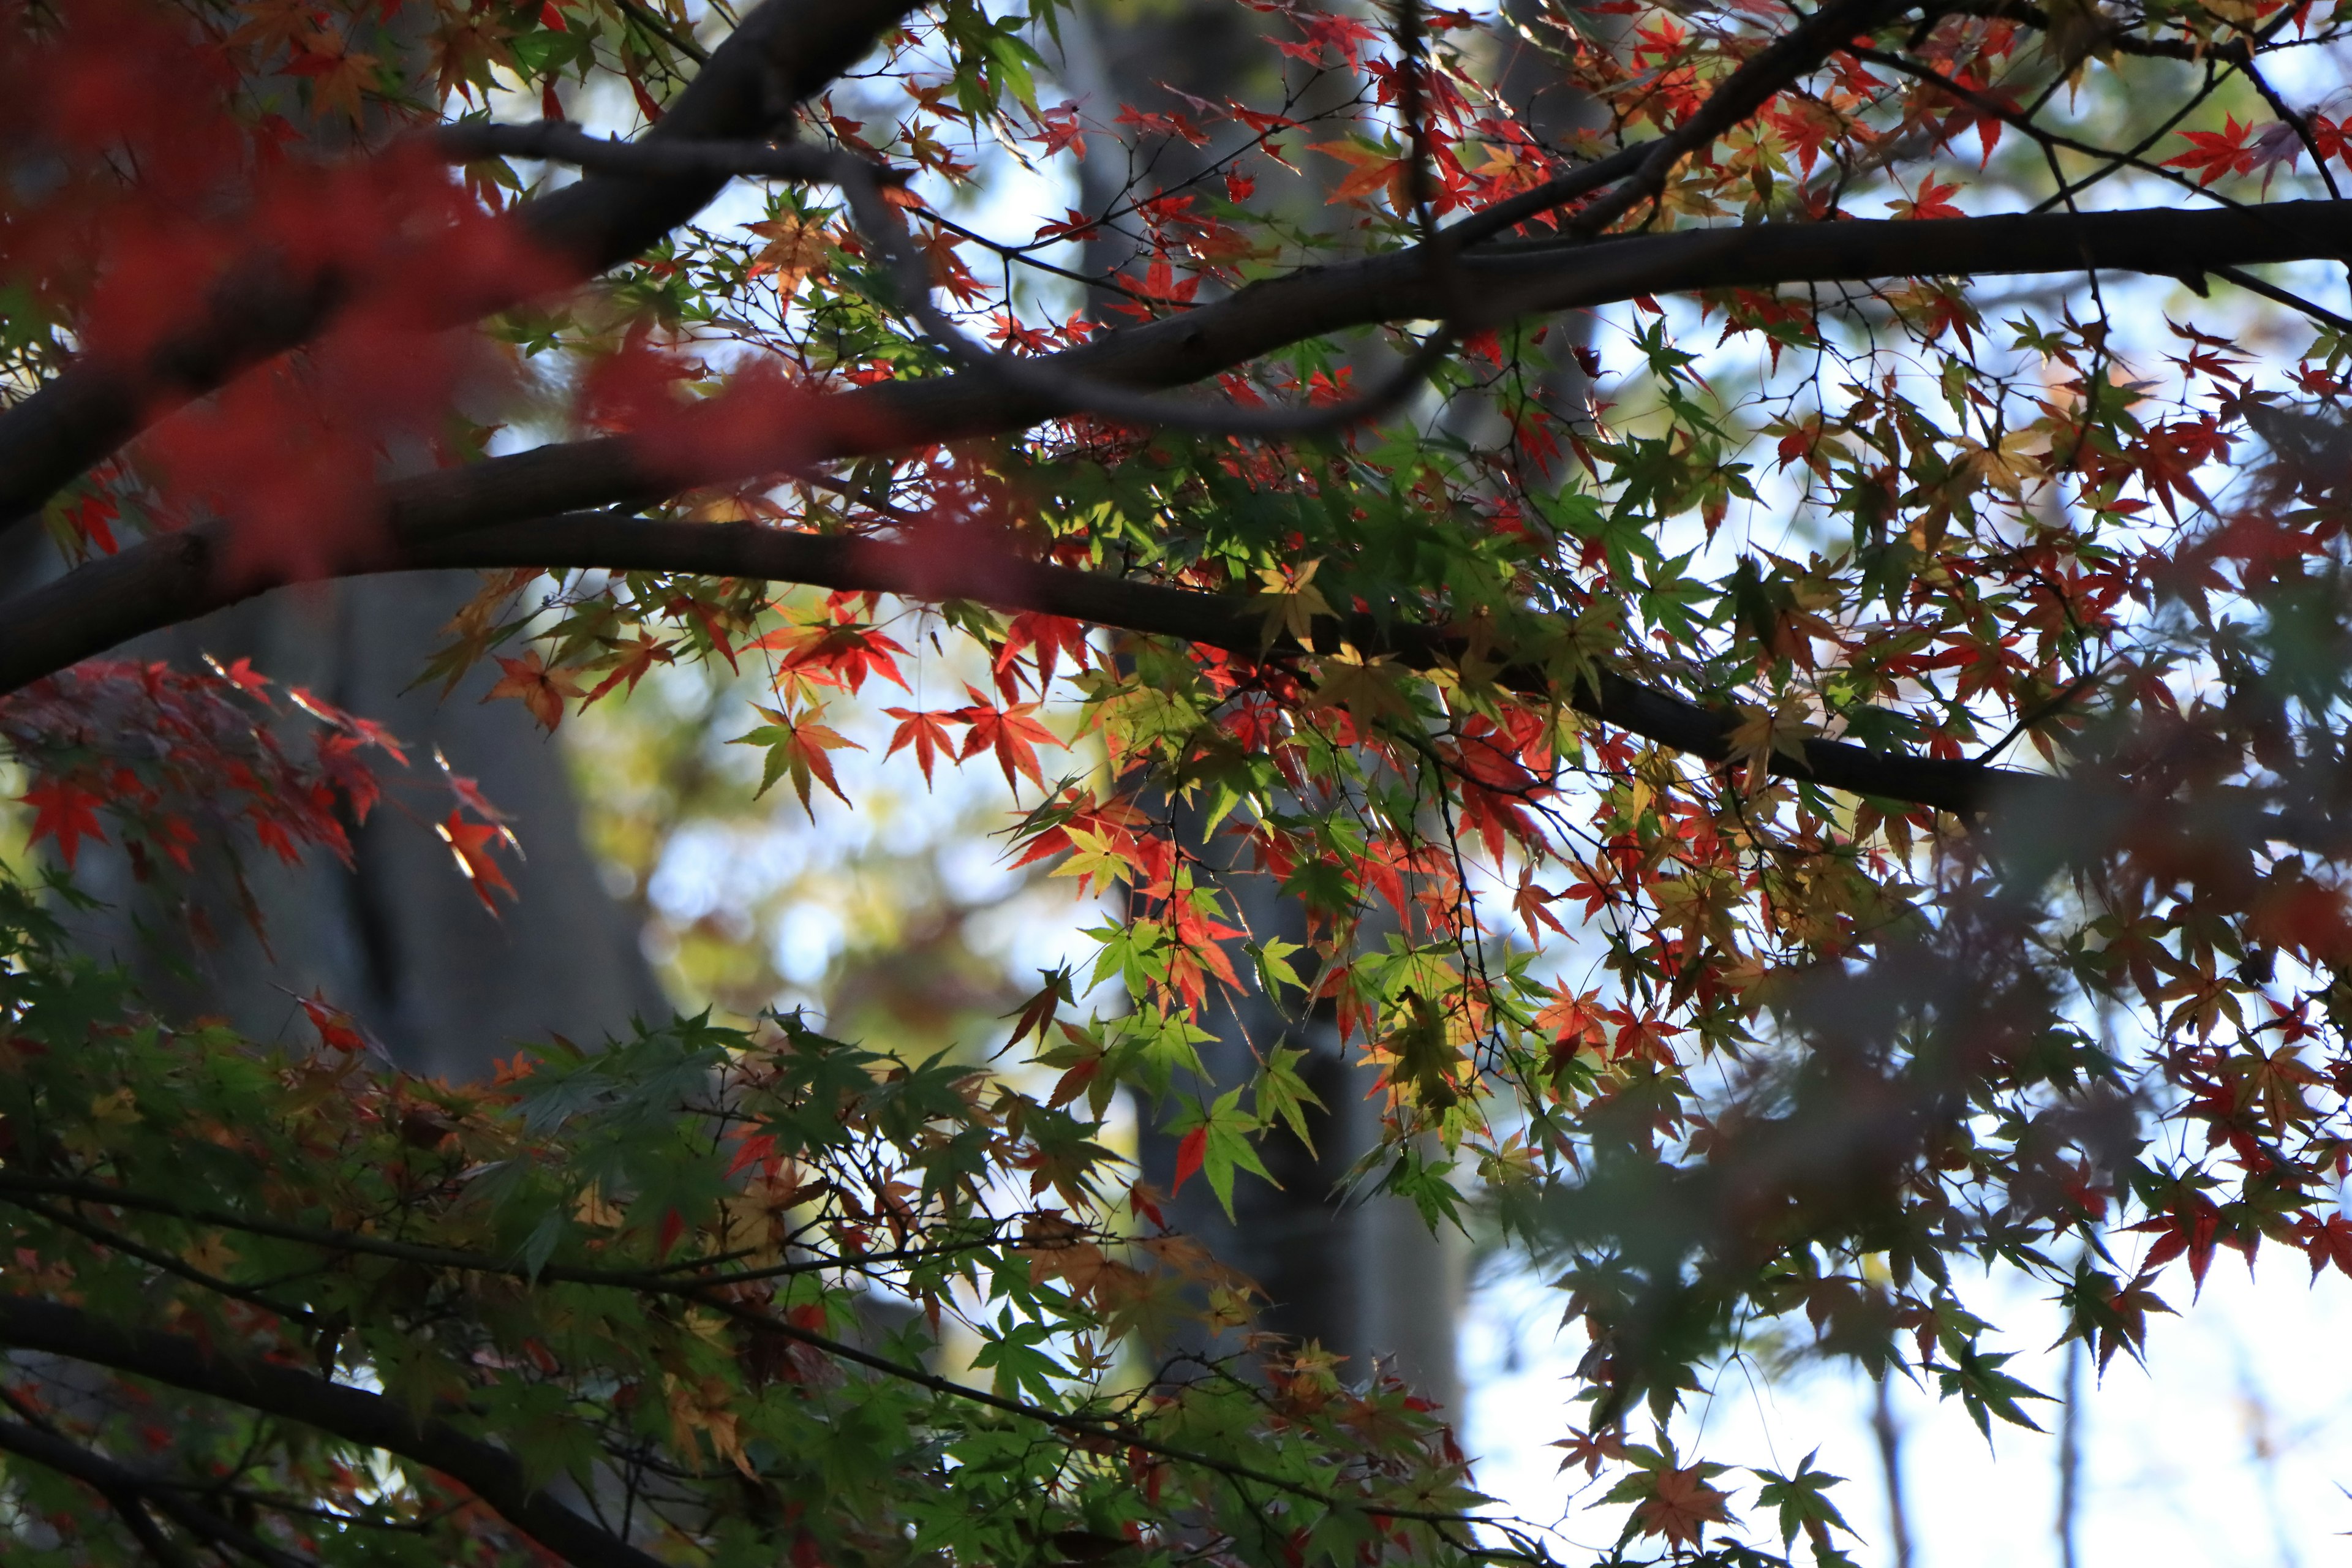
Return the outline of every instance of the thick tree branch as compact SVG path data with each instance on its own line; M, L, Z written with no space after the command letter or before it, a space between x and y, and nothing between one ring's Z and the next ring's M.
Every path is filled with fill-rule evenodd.
M192 1339L163 1331L126 1327L55 1302L0 1295L0 1343L84 1362L296 1421L325 1433L412 1459L459 1482L520 1531L578 1568L663 1568L656 1559L593 1523L530 1485L515 1456L434 1418L418 1419L400 1402L284 1366L207 1349Z
M1120 331L1032 363L1045 373L1066 369L1072 395L1094 381L1158 390L1202 381L1300 341L1381 322L1437 319L1465 285L1519 313L1596 306L1646 293L1927 275L2072 272L2087 268L2180 276L2269 262L2352 255L2352 202L2308 202L2200 213L2166 208L1918 222L1865 221L1695 230L1578 244L1498 245L1433 268L1420 247L1266 281L1202 309ZM1081 398L1010 392L989 377L952 374L822 395L792 393L761 408L719 398L656 437L616 437L560 444L386 486L382 533L353 550L348 571L380 571L424 562L425 547L511 520L656 501L681 489L940 442L1012 432L1085 410ZM211 524L157 538L85 566L0 608L0 691L9 690L149 631L192 618L272 584L223 575L225 533Z
M0 520L29 513L170 407L216 388L243 369L306 341L347 300L354 279L331 271L296 271L278 255L256 255L233 268L192 306L192 324L164 339L134 365L92 360L78 364L0 416ZM654 145L760 137L783 129L793 107L835 79L915 7L908 0L766 0L716 51L644 142ZM518 208L511 220L573 276L592 276L635 256L701 209L727 183L726 173L596 173ZM444 300L453 325L518 302L515 294L494 289Z
M807 584L844 591L878 591L919 599L961 598L1187 641L1251 656L1265 653L1262 616L1238 599L1016 559L978 544L968 550L808 534L756 525L654 521L611 512L557 515L425 541L357 569L364 572L456 566L661 570ZM2000 784L2031 789L2038 777L1963 762L1878 753L1844 742L1808 741L1803 763L1776 755L1774 768L1843 790L1964 814L1981 810ZM1738 720L1604 671L1569 696L1577 707L1607 722L1712 762L1729 756L1728 731ZM136 603L157 607L186 595L220 605L245 595L207 591L215 532L194 529L152 542L158 570L131 563L134 551L84 569L121 578L121 586L79 607L100 612ZM1336 630L1368 653L1384 653L1417 668L1433 668L1457 651L1459 641L1431 628L1351 616ZM1497 678L1531 692L1549 689L1547 671L1518 665ZM19 624L0 631L0 658L16 645Z

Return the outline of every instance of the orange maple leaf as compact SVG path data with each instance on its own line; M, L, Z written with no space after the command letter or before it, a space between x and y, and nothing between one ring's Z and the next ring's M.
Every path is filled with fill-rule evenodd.
M495 915L499 909L492 896L493 891L504 891L511 900L518 894L489 851L492 840L507 836L505 830L494 825L467 823L455 808L447 819L436 826L437 834L450 846L460 868L485 906Z
M886 715L900 721L886 752L886 759L911 744L928 787L931 784L934 764L939 756L955 757L956 748L945 727L946 723L958 721L958 716L951 710L916 711L896 706L884 709Z
M519 699L544 728L552 732L561 722L565 700L580 700L584 694L572 672L562 668L548 668L537 650L530 650L520 658L498 658L504 675L481 700L485 702L509 697Z
M1682 1468L1657 1470L1653 1494L1634 1510L1633 1519L1644 1533L1663 1535L1672 1543L1697 1543L1706 1523L1725 1521L1727 1494L1706 1482L1704 1466Z
M350 50L345 40L331 31L321 31L308 38L295 40L297 51L283 68L289 74L310 79L310 108L320 116L337 110L356 124L362 118L362 91L378 84L377 57Z
M1349 165L1350 171L1327 199L1327 205L1361 199L1384 189L1389 193L1391 209L1402 213L1410 203L1403 187L1411 160L1390 150L1343 141L1336 142L1310 144L1312 150L1321 152Z

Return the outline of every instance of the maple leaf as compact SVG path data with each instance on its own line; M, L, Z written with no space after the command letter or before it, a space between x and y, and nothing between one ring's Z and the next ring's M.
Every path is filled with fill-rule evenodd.
M363 1034L348 1013L327 1003L320 992L314 990L312 995L296 998L319 1035L322 1047L338 1051L352 1052L363 1049L367 1042Z
M1770 758L1777 753L1801 763L1804 759L1803 741L1813 732L1813 726L1804 714L1801 697L1784 697L1778 706L1769 710L1755 704L1741 704L1739 719L1727 735L1730 761L1746 763L1745 791L1752 796L1769 781Z
M2247 145L2256 128L2251 121L2241 125L2232 116L2227 116L2223 132L2181 132L2181 137L2190 144L2190 150L2164 161L2164 166L2186 169L2197 173L2200 188L2207 187L2230 174L2249 172L2255 165L2258 153Z
M1059 1006L1074 1005L1071 967L1066 965L1057 970L1039 970L1045 984L1040 991L1026 1000L1019 1009L1015 1028L1006 1043L1008 1049L1033 1033L1043 1042Z
M698 1432L708 1438L716 1456L732 1462L746 1477L756 1479L759 1474L742 1447L733 1394L725 1379L709 1375L690 1381L672 1375L665 1376L666 1398L674 1450L679 1457L698 1465L701 1458L694 1437Z
M436 826L436 831L450 847L459 868L486 908L495 915L499 910L492 894L502 891L513 899L517 893L490 851L492 841L505 837L511 845L511 835L496 824L466 822L460 811L454 808L446 819Z
M1053 878L1080 878L1084 893L1097 893L1127 878L1135 866L1134 858L1120 847L1120 837L1110 833L1096 834L1073 823L1063 829L1064 846L1075 851L1048 875Z
M1016 774L1026 776L1041 789L1045 787L1034 747L1036 742L1060 747L1065 743L1032 716L1041 704L1034 701L1016 703L1001 709L988 704L985 696L975 689L966 687L975 704L958 711L957 717L971 726L959 756L965 761L987 749L993 749L1008 784L1018 786Z
M1232 1198L1236 1173L1244 1170L1271 1182L1271 1175L1248 1139L1261 1129L1256 1119L1238 1107L1243 1089L1235 1087L1205 1106L1194 1101L1168 1130L1183 1133L1178 1144L1171 1195L1195 1173L1202 1173L1230 1220L1234 1214Z
M104 799L68 779L44 779L17 799L37 808L30 841L37 844L45 837L54 837L68 869L74 868L80 841L85 837L101 843L108 842L98 822L95 808Z
M1082 124L1078 116L1078 104L1074 100L1066 100L1062 104L1038 111L1035 116L1044 153L1049 156L1069 149L1079 159L1084 159L1086 147Z
M224 666L210 654L205 654L205 662L223 681L266 707L274 706L268 693L269 678L252 670L249 658L240 657L232 664Z
M625 682L627 694L633 694L640 679L656 664L673 664L676 650L649 636L641 634L635 637L614 643L610 653L596 664L601 668L608 668L610 672L581 701L583 710Z
M1563 981L1548 1005L1533 1017L1535 1027L1550 1035L1559 1045L1570 1050L1587 1047L1598 1052L1609 1043L1605 1028L1605 1009L1597 991L1575 993Z
M500 823L508 820L508 816L490 803L473 778L456 773L442 749L436 745L432 757L461 806L488 821Z
M1286 634L1301 647L1313 650L1313 623L1316 617L1334 617L1335 612L1313 583L1320 560L1311 560L1295 571L1272 567L1260 568L1259 575L1266 586L1253 597L1252 604L1263 619L1261 652L1268 649Z
M1000 690L1009 698L1015 689L1010 679L1024 650L1032 651L1038 691L1042 695L1051 682L1061 658L1066 655L1080 670L1087 666L1087 629L1084 623L1036 612L1026 612L1015 617L1008 626L1004 641L995 658L994 668Z
M1568 934L1565 927L1547 906L1565 895L1544 888L1534 882L1535 866L1531 863L1524 867L1513 896L1513 910L1525 924L1531 945L1540 940L1538 921L1562 935Z
M1389 195L1391 210L1402 214L1411 203L1404 187L1412 164L1411 157L1391 145L1374 146L1349 141L1335 142L1309 144L1311 149L1332 157L1348 165L1349 172L1327 197L1327 205L1356 201L1385 188Z
M1404 671L1382 655L1367 658L1351 645L1343 642L1338 652L1323 659L1314 701L1316 708L1341 707L1347 710L1360 735L1366 734L1383 717L1409 717L1413 710L1401 685Z
M1575 1431L1568 1437L1553 1441L1549 1446L1567 1451L1558 1468L1564 1471L1574 1466L1582 1466L1588 1476L1596 1476L1602 1464L1620 1462L1626 1458L1626 1445L1622 1433L1604 1427L1597 1432Z
M1818 1450L1807 1455L1793 1473L1786 1476L1760 1468L1753 1471L1765 1484L1759 1489L1759 1504L1777 1510L1785 1550L1801 1529L1807 1534L1818 1557L1828 1561L1832 1548L1830 1529L1853 1533L1835 1505L1824 1495L1829 1488L1843 1484L1843 1478L1813 1469Z
M245 20L230 36L231 44L255 46L257 53L266 59L281 48L291 47L299 52L308 50L320 31L311 0L247 0L235 8Z
M755 704L756 710L771 721L728 742L766 747L767 757L757 795L762 795L787 773L804 809L813 822L812 784L821 784L846 805L849 800L840 788L827 752L839 749L865 749L814 719L815 710L799 713Z
M1961 188L1958 183L1940 184L1931 174L1924 176L1916 197L1895 201L1888 204L1898 217L1923 220L1963 218L1968 215L1947 199Z
M562 668L548 668L535 648L519 658L498 658L504 675L481 700L485 702L510 697L520 700L538 721L551 733L562 721L565 700L581 700L583 694L572 672Z
M917 711L893 706L883 710L886 715L899 721L885 754L887 758L912 745L928 788L932 782L934 762L940 754L954 758L956 746L947 731L946 723L963 721L955 710Z
M855 623L820 623L784 628L760 637L747 646L747 649L787 649L781 669L857 693L871 674L878 674L904 690L910 689L898 667L897 657L908 651L893 638L871 626Z
M1424 1110L1439 1113L1454 1106L1460 1098L1453 1078L1461 1062L1461 1055L1449 1039L1447 1021L1433 1001L1409 986L1399 996L1405 1008L1400 1024L1380 1045L1395 1064L1388 1075L1392 1085L1407 1086Z
M1604 1501L1638 1500L1627 1526L1628 1532L1662 1536L1675 1545L1697 1545L1706 1524L1727 1522L1727 1494L1708 1483L1711 1477L1722 1473L1726 1467L1708 1463L1675 1468L1670 1455L1654 1468L1645 1468L1628 1477L1604 1497Z
M835 243L825 226L815 220L789 214L777 218L751 224L746 229L768 241L748 267L746 277L772 276L779 292L788 300L805 280L825 277Z
M310 105L314 113L340 112L356 124L362 117L362 93L378 80L378 59L373 55L350 51L344 38L331 31L324 31L297 41L297 51L283 68L289 74L309 79Z

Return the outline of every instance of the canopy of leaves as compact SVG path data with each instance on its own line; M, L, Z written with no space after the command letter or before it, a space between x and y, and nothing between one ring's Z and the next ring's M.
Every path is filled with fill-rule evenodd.
M2318 5L1531 6L1510 33L1443 8L1249 7L1267 62L1248 101L1090 96L1071 8L772 0L737 17L620 0L530 5L84 0L4 13L0 517L39 517L68 568L0 612L0 729L62 868L100 838L167 879L246 850L343 852L397 741L256 670L77 661L290 580L423 566L482 567L484 586L422 677L450 682L479 660L545 728L688 665L765 689L713 725L812 818L839 808L864 706L887 715L886 766L986 770L1017 796L1010 858L1127 895L1095 956L1019 1009L1006 1081L777 1016L531 1051L494 1085L419 1083L371 1061L363 1026L312 997L318 1050L283 1054L151 1016L12 891L0 1077L0 1205L13 1250L0 1341L28 1352L0 1431L13 1539L68 1562L210 1547L258 1561L488 1561L524 1539L572 1562L1326 1562L1541 1555L1479 1504L1436 1415L1390 1378L1293 1345L1250 1364L1165 1356L1183 1320L1243 1320L1249 1291L1166 1227L1102 1127L1125 1095L1223 1202L1307 1122L1295 1047L1261 1040L1252 1082L1201 1071L1203 1008L1245 988L1332 1027L1381 1077L1384 1138L1355 1174L1540 1258L1591 1342L1571 1454L1628 1509L1622 1549L1745 1562L1844 1539L1824 1474L1767 1472L1743 1516L1727 1464L1675 1448L1682 1395L1758 1322L1800 1324L1821 1352L1936 1385L1981 1427L2033 1417L1960 1265L1998 1262L2043 1280L2101 1359L2142 1352L2164 1275L2269 1247L2352 1273L2335 1185L2352 1158L2345 563L2348 322L2254 268L2346 255L2339 14ZM518 829L455 778L443 836L494 919ZM975 198L1016 165L1072 195L1024 234ZM1591 113L1564 130L1507 89L1506 44ZM1303 943L1249 929L1237 880L1268 878L1303 915ZM645 133L607 142L562 121L569 107L629 103ZM970 1386L925 1366L951 1317L976 1343Z

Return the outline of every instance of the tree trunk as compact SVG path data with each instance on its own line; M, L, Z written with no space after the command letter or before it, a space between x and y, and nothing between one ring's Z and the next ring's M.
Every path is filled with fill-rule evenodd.
M1343 1376L1361 1379L1380 1359L1450 1410L1459 1403L1454 1342L1466 1250L1459 1236L1434 1237L1407 1202L1339 1191L1340 1176L1379 1140L1370 1072L1348 1062L1328 1016L1292 1025L1267 998L1253 993L1230 1005L1214 1003L1202 1022L1217 1037L1201 1047L1209 1097L1250 1080L1260 1054L1285 1043L1309 1052L1300 1069L1327 1109L1310 1119L1317 1152L1312 1155L1285 1131L1269 1138L1261 1152L1278 1186L1244 1175L1235 1186L1235 1216L1229 1221L1205 1183L1196 1178L1173 1197L1166 1217L1264 1289L1260 1328L1344 1355ZM1064 23L1068 85L1090 119L1108 124L1124 105L1159 110L1191 108L1172 92L1276 107L1286 86L1276 76L1242 79L1280 57L1259 42L1255 14L1223 0L1190 0L1156 6L1085 6ZM1134 163L1145 189L1179 185L1230 147L1215 137L1202 150L1175 140L1140 143ZM1257 936L1303 937L1302 915L1264 878L1234 879L1245 924ZM1082 164L1084 210L1097 216L1120 195L1129 166L1108 149ZM1164 1193L1173 1185L1176 1141L1146 1121L1139 1132L1144 1176ZM1088 244L1086 270L1095 276L1127 269L1138 260L1133 244L1113 234ZM1319 195L1297 181L1307 222L1323 216ZM1188 852L1213 855L1196 830L1182 834ZM1332 82L1318 96L1345 96L1356 84ZM1261 189L1274 194L1283 176L1269 168ZM1098 290L1090 303L1099 314L1109 293Z

